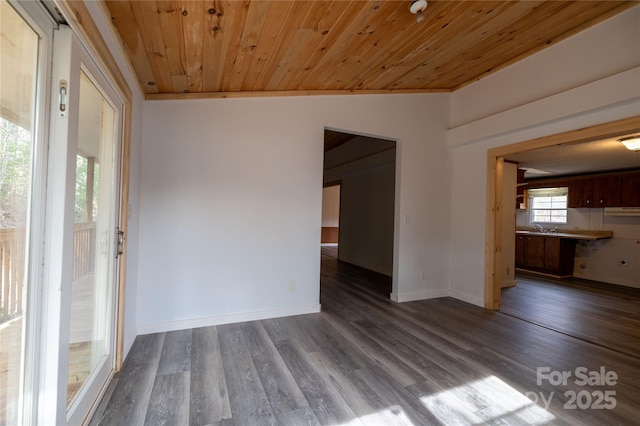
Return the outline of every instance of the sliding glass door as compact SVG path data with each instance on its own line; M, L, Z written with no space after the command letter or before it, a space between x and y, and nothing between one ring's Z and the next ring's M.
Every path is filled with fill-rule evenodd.
M118 229L120 205L120 149L122 138L123 100L71 29L61 24L56 31L54 20L38 2L0 0L0 357L0 424L79 424L85 421L114 370L118 263Z
M52 119L52 140L49 162L57 166L50 169L48 199L52 218L61 222L62 227L50 229L50 273L47 278L49 287L62 282L60 293L52 293L48 301L52 306L50 318L53 326L47 330L52 338L50 350L54 352L57 345L59 357L49 365L49 377L57 395L57 405L50 408L58 421L79 424L85 420L114 370L115 356L116 305L118 270L118 236L120 184L120 150L123 101L69 28L62 27L55 33L53 85L58 94L53 103ZM67 374L55 374L54 367Z
M42 177L45 171L43 131L46 122L43 118L48 33L22 8L0 0L0 255L0 424L26 424L31 422L30 409L35 401L30 396L35 385L36 343L38 339L38 276L41 271L38 260L42 253L39 244L44 214Z
M117 181L118 111L116 105L85 69L80 72L79 114L76 151L73 244L73 263L71 287L67 400L70 409L83 405L82 400L92 402L113 369L115 284L116 272L116 246L118 194Z

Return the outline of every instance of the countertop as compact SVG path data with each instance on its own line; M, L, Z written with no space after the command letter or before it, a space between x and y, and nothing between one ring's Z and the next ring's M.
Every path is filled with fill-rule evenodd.
M594 240L612 238L613 234L613 231L600 231L578 230L562 230L557 233L553 232L541 232L537 230L521 229L516 230L516 235L532 235L550 237L555 237L579 240Z

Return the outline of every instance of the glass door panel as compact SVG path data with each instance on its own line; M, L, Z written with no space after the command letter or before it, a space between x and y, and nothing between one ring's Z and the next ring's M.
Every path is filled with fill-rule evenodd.
M24 386L26 330L31 314L26 308L29 289L29 277L30 230L34 148L36 144L35 135L35 114L38 60L39 36L5 0L0 2L0 232L0 424L18 424L20 418L22 390Z
M80 82L78 140L76 158L76 180L75 185L73 275L71 287L71 310L67 399L68 406L96 376L101 376L101 371L108 371L112 368L113 352L112 341L114 320L113 311L115 291L115 213L116 199L115 158L117 114L116 110L85 72L81 72Z

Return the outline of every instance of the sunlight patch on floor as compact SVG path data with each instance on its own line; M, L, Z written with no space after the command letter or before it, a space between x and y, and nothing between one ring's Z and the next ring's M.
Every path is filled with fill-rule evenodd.
M493 423L499 421L510 423L537 425L545 424L554 420L555 416L543 408L539 406L526 396L495 376L492 376L421 398L422 403L428 410L445 424L483 424L487 422Z
M412 426L414 425L400 406L393 406L376 412L374 413L358 417L348 422L340 424L340 426L361 426L365 425L370 426L387 426L391 425L406 426Z

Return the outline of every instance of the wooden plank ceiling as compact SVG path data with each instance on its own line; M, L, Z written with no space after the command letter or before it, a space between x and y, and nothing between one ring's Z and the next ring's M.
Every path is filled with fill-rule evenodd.
M201 94L205 96L223 96L287 91L291 94L308 94L316 91L411 92L455 90L620 12L637 3L610 1L429 1L424 22L419 24L408 9L410 1L280 1L209 1L187 0L165 1L107 0L106 5L148 98L175 97L178 93Z

